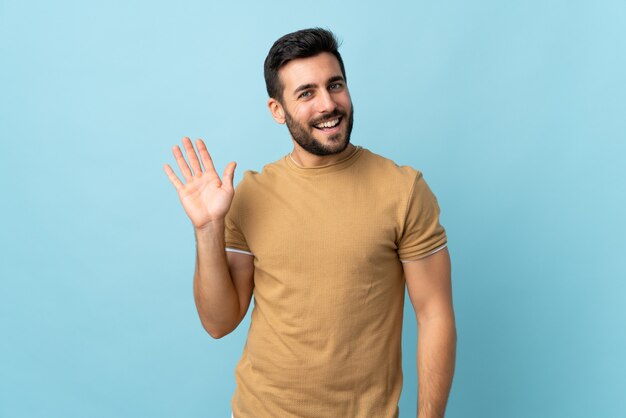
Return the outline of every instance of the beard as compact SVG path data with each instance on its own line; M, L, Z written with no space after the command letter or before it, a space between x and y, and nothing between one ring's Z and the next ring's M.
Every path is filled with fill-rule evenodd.
M319 156L324 156L338 154L345 150L350 142L350 137L353 124L353 108L352 105L349 115L342 111L336 110L319 118L314 122L307 126L294 120L285 108L285 121L288 129L292 137L303 149L312 154ZM327 145L318 140L313 134L315 128L312 126L323 121L335 118L336 117L341 117L341 123L347 123L345 133L339 132L327 137L331 144ZM320 135L325 135L321 131Z

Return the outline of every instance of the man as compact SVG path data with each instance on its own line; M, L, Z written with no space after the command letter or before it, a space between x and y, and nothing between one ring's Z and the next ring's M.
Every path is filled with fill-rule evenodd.
M234 161L228 164L220 181L204 142L197 140L198 157L189 138L183 138L188 164L177 145L172 150L186 183L179 180L168 164L164 169L178 192L183 207L194 225L197 247L194 293L200 320L209 334L218 339L234 330L246 314L253 292L255 300L247 342L236 370L237 389L232 400L234 417L386 418L399 417L398 402L402 386L401 337L405 282L416 314L419 336L417 355L419 388L418 418L443 417L454 370L456 337L446 234L439 222L439 206L419 171L400 165L350 143L353 112L344 66L333 34L323 29L308 29L286 35L274 43L264 63L270 113L278 123L286 124L294 142L292 153L264 167L261 173L246 171L235 192L233 188Z

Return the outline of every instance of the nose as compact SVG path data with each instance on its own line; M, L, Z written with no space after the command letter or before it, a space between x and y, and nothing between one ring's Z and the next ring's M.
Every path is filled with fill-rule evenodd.
M335 101L330 92L324 90L318 95L317 108L318 113L328 113L332 112L336 109L337 105Z

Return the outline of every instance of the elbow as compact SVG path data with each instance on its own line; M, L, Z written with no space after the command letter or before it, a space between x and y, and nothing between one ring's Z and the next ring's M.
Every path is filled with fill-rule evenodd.
M232 328L226 329L228 328L222 328L209 326L203 323L204 324L202 324L206 332L214 339L220 339L231 333L233 330Z
M205 331L214 339L220 339L234 331L236 329L242 318L237 318L233 315L228 315L217 318L210 316L198 308L199 318L201 323Z
M229 334L229 332L208 331L207 331L210 336L214 339L220 339L225 336Z

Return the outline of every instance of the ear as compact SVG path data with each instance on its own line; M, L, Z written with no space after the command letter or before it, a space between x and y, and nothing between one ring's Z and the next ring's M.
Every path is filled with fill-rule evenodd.
M271 113L273 118L275 119L277 123L281 124L285 124L285 112L282 104L277 100L271 97L268 101L268 107Z

